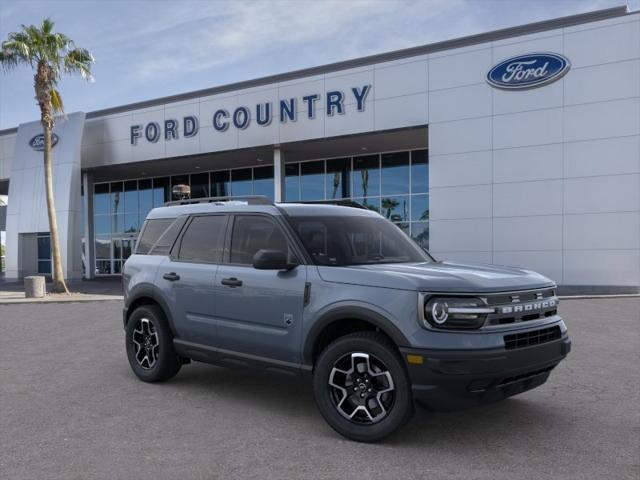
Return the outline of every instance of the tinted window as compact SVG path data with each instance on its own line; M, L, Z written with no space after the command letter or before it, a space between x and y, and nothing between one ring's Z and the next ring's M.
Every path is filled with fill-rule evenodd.
M148 254L151 248L165 231L174 221L176 219L170 218L156 219L147 220L137 245L136 252L138 254Z
M261 216L243 215L235 217L231 241L231 245L230 262L238 264L252 264L255 253L262 249L280 250L290 256L288 245L285 235L277 225L271 220Z
M158 255L168 255L178 236L187 218L183 216L176 219L163 233L152 248L149 254Z
M379 217L343 216L311 216L307 217L288 217L309 254L318 265L339 266L390 263L419 262L430 261L430 257L413 242L395 225Z
M221 261L224 242L225 229L227 218L225 215L212 215L210 216L200 216L194 217L187 227L180 244L180 249L178 257L181 261L208 263L218 263Z

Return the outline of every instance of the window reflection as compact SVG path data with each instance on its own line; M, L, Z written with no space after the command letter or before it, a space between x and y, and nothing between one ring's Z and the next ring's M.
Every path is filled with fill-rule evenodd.
M382 196L386 195L405 194L409 193L410 182L409 157L409 152L398 152L396 153L383 154L381 157L382 169L381 175L382 185Z
M411 152L411 185L412 193L424 193L428 192L429 173L428 168L428 154L427 150L417 150Z
M231 188L231 195L236 196L243 196L252 194L252 168L247 168L245 169L239 169L231 171L231 179L232 183Z
M302 201L322 200L325 198L324 189L324 161L315 161L313 162L305 162L301 164L301 175L300 179L301 197Z
M354 173L353 174L353 182L354 186L353 190L354 196L359 197L380 196L380 180L379 155L372 155L362 157L354 157L353 162Z
M383 197L381 200L381 214L393 222L403 222L409 220L409 196L394 196L392 197Z
M299 172L300 166L299 162L294 164L285 164L285 200L289 202L296 201L300 201L300 181Z
M350 190L351 178L351 158L343 158L341 159L337 159L327 160L326 167L326 199L343 199L350 198L351 194Z

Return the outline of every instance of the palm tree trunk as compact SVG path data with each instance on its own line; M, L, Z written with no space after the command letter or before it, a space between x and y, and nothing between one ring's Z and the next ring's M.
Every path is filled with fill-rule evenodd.
M52 129L50 125L44 124L44 138L45 142L44 157L45 187L46 191L47 207L52 251L53 273L53 291L63 293L69 293L68 289L65 282L62 266L60 247L53 189L52 161L51 157Z

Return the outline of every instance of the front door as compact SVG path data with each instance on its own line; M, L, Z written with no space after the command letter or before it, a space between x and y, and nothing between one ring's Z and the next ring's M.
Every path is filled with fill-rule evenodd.
M290 243L280 225L271 217L253 214L234 216L227 259L218 268L216 279L216 303L215 310L221 349L254 357L294 363L301 363L300 348L303 307L306 276L306 268L303 264L291 270L258 270L252 267L253 256L259 249L274 249L286 252L292 262L296 260Z
M172 316L178 337L182 340L210 346L217 346L217 331L214 319L214 285L218 265L221 260L228 216L224 215L202 215L192 217L188 222L181 237L173 249L172 254L161 263L158 271L156 283L163 292L165 298L172 311Z

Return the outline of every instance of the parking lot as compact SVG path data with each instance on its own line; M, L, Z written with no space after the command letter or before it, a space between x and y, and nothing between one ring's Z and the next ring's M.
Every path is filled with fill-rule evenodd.
M186 365L173 381L151 386L136 380L125 360L120 301L58 304L0 305L0 479L170 478L175 479L253 478L268 479L332 478L437 479L456 478L475 479L639 479L640 467L640 298L564 300L560 307L573 339L573 351L541 388L497 404L455 413L429 413L419 408L412 422L384 443L368 445L346 441L331 430L317 412L309 387L293 379L249 371L236 371L200 364Z

